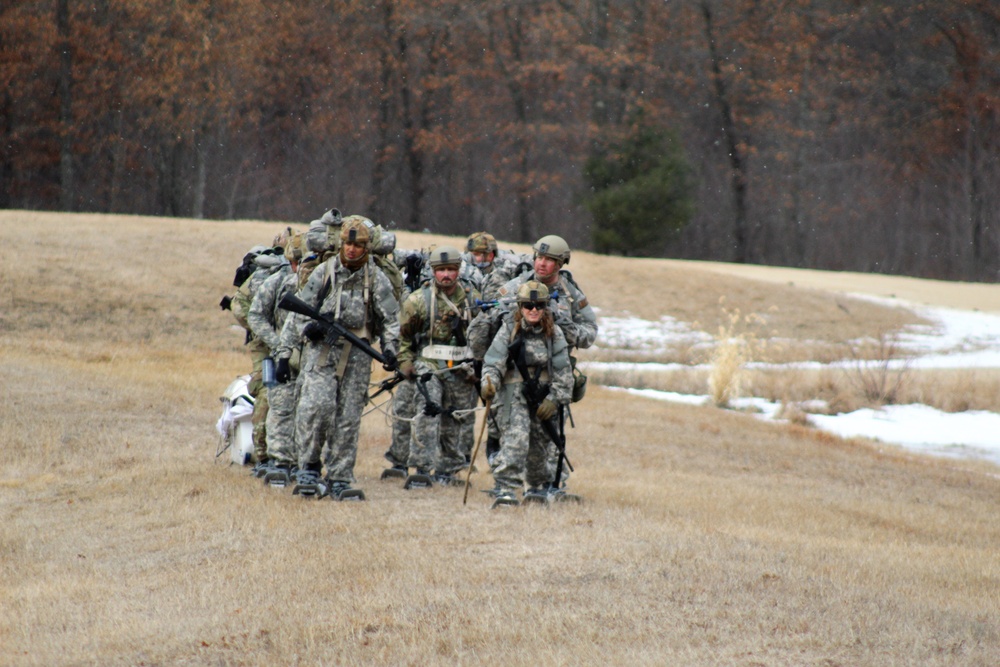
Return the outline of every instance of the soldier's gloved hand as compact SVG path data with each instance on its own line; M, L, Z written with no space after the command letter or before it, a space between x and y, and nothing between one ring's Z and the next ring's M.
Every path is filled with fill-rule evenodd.
M291 375L290 371L289 358L279 358L276 363L275 376L276 381L281 384L287 383L290 379Z
M541 421L545 421L551 418L555 415L557 408L556 404L551 399L545 398L536 410L536 415Z
M486 376L481 387L481 396L484 401L491 401L496 395L496 390L490 378Z
M225 311L226 310L230 310L232 301L232 297L228 296L229 295L224 295L221 300L219 304L220 308Z
M408 361L406 361L399 364L399 372L409 380L413 380L415 377L415 371L413 363Z
M383 364L383 368L387 371L393 371L397 369L399 365L395 353L391 350L385 350L382 354L385 361Z
M303 335L310 340L314 342L317 342L324 338L325 332L323 326L317 322L311 321L303 328Z

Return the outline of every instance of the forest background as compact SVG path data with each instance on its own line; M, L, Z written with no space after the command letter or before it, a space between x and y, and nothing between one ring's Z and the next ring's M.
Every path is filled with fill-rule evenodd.
M526 0L514 2L455 0L303 0L277 3L260 0L46 0L6 0L0 7L0 207L223 218L310 221L332 205L391 227L460 235L483 228L511 241L529 241L548 233L563 234L577 247L633 254L874 272L994 282L1000 269L1000 149L1000 6L990 0ZM631 174L603 184L623 188L626 203L660 165L631 160L622 147L643 136L655 136L673 160L666 175L688 206L680 218L656 219L656 196L635 230L636 212L593 212L588 167L597 155L631 164ZM619 244L606 245L608 228Z

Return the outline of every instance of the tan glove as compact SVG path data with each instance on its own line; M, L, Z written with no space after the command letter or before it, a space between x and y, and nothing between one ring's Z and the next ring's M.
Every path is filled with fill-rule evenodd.
M412 380L415 376L414 364L409 361L405 361L399 363L398 369L400 373L408 379Z
M481 388L481 396L484 401L491 401L496 395L496 389L493 385L491 380L489 377L485 377L483 381L484 383Z
M546 421L555 415L557 408L556 404L550 399L546 398L541 402L536 411L536 416L542 421Z

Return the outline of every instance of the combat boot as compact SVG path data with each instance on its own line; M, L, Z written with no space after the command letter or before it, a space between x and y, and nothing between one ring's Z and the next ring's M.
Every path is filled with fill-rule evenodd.
M443 486L461 486L465 483L452 474L444 473L435 473L432 477L433 482Z
M404 489L425 488L429 488L433 486L433 479L429 470L418 468L415 473L408 476L404 483Z
M408 466L397 464L389 468L383 470L380 477L380 480L393 479L405 479L408 474Z
M263 481L265 485L277 488L283 488L292 482L292 464L289 462L279 461L272 459L268 469L263 476Z
M490 509L496 509L502 507L515 507L519 505L519 503L512 489L500 488L499 485L496 490L495 499Z
M351 500L362 501L366 500L364 492L360 489L352 488L348 482L326 480L326 493L331 500L342 501Z

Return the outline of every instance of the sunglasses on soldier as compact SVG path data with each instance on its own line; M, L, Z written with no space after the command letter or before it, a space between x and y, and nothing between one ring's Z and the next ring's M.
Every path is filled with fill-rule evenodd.
M529 301L525 302L520 302L519 306L527 310L543 309L547 307L547 303L543 302L534 302Z

